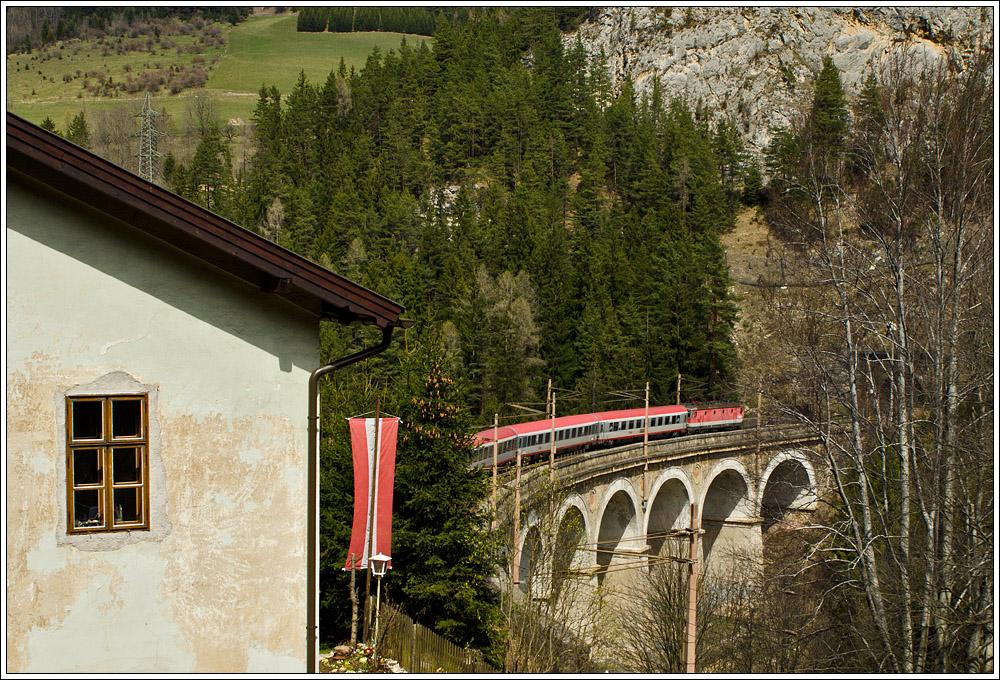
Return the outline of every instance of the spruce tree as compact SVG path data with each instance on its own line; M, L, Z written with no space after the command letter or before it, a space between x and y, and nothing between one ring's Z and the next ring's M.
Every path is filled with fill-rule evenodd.
M225 190L231 176L228 160L217 125L213 123L205 135L201 138L191 163L190 173L191 191L195 201L209 209L221 214L226 203Z
M71 142L86 149L90 148L90 135L88 126L84 112L80 111L72 120L67 130L66 138Z
M404 360L400 410L402 420L397 451L393 541L393 573L386 583L388 594L403 592L407 613L455 643L487 650L493 645L498 611L496 595L487 585L487 577L494 572L489 549L488 518L484 512L488 488L484 472L469 469L473 426L463 405L461 384L447 374L441 350L429 343Z
M811 122L815 141L819 148L835 155L839 153L848 130L849 122L849 114L846 97L840 79L840 74L831 57L825 56L820 74L817 79L815 92L811 110Z

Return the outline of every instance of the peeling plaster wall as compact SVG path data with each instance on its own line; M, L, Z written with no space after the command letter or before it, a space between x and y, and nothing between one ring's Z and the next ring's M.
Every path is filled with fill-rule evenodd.
M295 308L101 214L10 173L7 186L7 276L6 459L7 527L6 656L8 672L300 672L305 668L305 585L307 380L319 357L316 320ZM61 396L112 375L152 390L162 464L151 466L151 490L162 489L165 517L153 518L154 532L138 532L129 540L92 541L82 546L66 540L64 407Z

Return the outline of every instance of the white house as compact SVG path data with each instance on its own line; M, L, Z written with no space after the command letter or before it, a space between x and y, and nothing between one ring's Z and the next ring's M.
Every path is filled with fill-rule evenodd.
M320 366L318 320L369 323L382 328L385 348L403 308L8 113L6 133L6 671L11 672L302 672L312 661L314 583L308 429L310 375Z

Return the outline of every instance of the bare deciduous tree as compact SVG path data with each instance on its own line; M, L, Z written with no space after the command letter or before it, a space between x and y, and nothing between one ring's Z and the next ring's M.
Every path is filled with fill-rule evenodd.
M511 570L502 579L505 584L501 609L507 633L504 672L531 673L561 672L566 673L600 672L606 668L601 662L602 650L607 651L614 636L614 621L609 621L603 595L592 572L584 566L593 562L593 549L587 543L581 515L571 510L560 515L562 496L540 479L533 484L536 490L531 501L522 507L526 539L519 552L506 545L507 559L500 561ZM501 517L501 526L513 527L512 516ZM508 514L513 513L513 503L504 503ZM514 584L512 576L516 571L519 583ZM516 552L518 564L510 564Z
M773 332L785 341L808 397L784 402L790 414L821 429L839 512L823 525L816 556L837 574L826 606L844 607L853 614L838 623L838 632L856 653L842 659L857 670L905 672L962 672L992 670L993 347L992 342L993 197L992 49L984 49L978 62L964 72L952 72L946 63L915 64L902 57L887 59L867 86L857 113L852 152L834 158L813 147L807 135L801 138L802 160L782 197L785 233L797 235L803 276L811 285L776 297Z

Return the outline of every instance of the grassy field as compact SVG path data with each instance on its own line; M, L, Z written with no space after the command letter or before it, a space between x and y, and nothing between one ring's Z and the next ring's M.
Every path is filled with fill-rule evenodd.
M7 55L6 108L32 122L40 123L48 116L63 131L71 118L81 111L119 106L133 99L142 99L144 95L124 95L112 97L98 97L85 92L85 85L95 83L97 78L91 74L99 73L118 82L124 82L129 75L136 75L142 71L175 67L190 67L197 59L207 70L214 60L224 57L224 48L220 46L208 47L200 54L189 53L184 50L196 41L196 36L170 36L173 46L167 49L158 46L152 51L127 51L119 54L115 49L118 38L106 38L102 42L74 40L60 42L29 54ZM192 92L183 91L177 95L160 98L178 101ZM170 108L183 110L183 102ZM136 42L126 38L124 42Z
M154 108L168 114L171 131L179 131L190 97L207 96L215 100L215 107L222 121L250 119L262 84L275 85L282 94L288 94L303 70L311 83L322 85L331 70L336 70L342 56L348 69L362 68L374 45L384 52L399 47L404 35L387 33L321 34L296 32L296 15L252 17L235 27L220 25L227 40L227 46L207 48L201 55L205 67L210 67L208 81L203 88L186 89L172 96L164 89L154 95ZM65 130L73 117L82 110L86 113L123 106L139 107L145 94L97 97L85 93L82 86L88 72L101 72L119 82L146 69L176 65L189 67L196 55L182 52L195 36L171 36L177 47L155 52L127 52L120 54L106 48L111 39L102 44L91 41L72 40L30 53L7 56L6 102L8 110L38 125L49 116L60 130ZM431 39L421 36L405 36L412 46Z
M262 84L275 85L282 94L287 94L297 82L300 71L304 71L310 83L323 84L330 72L338 69L340 58L344 59L347 68L362 69L373 47L378 46L383 55L391 49L398 50L404 35L391 33L296 33L296 15L272 17L251 17L230 33L228 54L217 64L206 87L218 91L258 93ZM404 36L412 47L418 46L421 40L432 41L427 36Z

